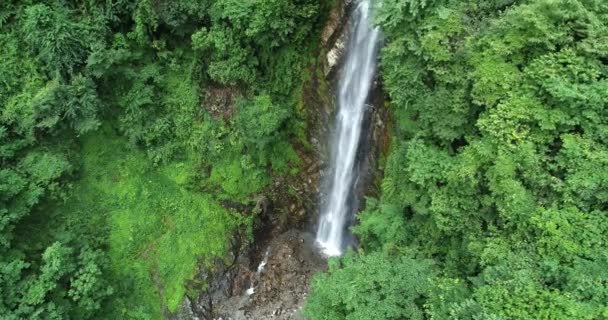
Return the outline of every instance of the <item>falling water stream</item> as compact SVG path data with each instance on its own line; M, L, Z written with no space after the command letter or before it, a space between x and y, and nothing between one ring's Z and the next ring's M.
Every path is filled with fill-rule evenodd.
M366 104L375 74L380 32L371 22L371 0L360 0L357 4L351 19L353 28L349 40L345 63L342 70L339 82L338 101L338 112L336 116L336 134L330 146L332 150L331 171L327 203L322 209L316 239L324 254L331 256L341 255L346 245L345 241L347 224L356 209L352 204L352 200L355 179L357 175L354 171L356 160L356 154L359 147Z

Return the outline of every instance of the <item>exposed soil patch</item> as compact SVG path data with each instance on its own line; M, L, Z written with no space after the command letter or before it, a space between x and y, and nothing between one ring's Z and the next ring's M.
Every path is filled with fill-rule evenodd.
M205 92L202 102L202 107L210 113L215 119L222 118L225 120L229 119L235 112L235 100L242 94L237 88L220 86L210 86Z

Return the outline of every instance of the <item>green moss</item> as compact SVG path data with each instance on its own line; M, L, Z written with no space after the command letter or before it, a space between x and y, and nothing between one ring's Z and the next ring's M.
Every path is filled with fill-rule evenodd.
M107 312L115 318L158 319L162 317L161 306L166 305L170 311L175 311L181 302L186 291L185 283L194 277L199 261L206 262L225 253L227 240L237 226L245 222L241 217L223 208L208 196L185 188L195 171L193 162L174 162L161 167L152 167L144 152L130 148L126 142L112 133L110 127L104 127L102 131L83 138L83 159L82 176L75 186L75 194L61 210L71 210L71 216L90 212L92 217L103 217L108 226L109 252L115 288L118 295Z

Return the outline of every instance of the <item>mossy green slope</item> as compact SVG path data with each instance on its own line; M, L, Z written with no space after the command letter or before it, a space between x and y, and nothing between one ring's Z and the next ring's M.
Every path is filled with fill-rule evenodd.
M208 261L225 253L229 237L238 225L246 221L240 216L223 208L209 196L188 188L189 178L195 170L194 163L187 161L175 162L159 167L152 166L143 152L130 147L107 126L98 132L87 136L83 139L83 159L82 176L75 186L75 194L66 205L73 213L96 212L92 216L102 216L106 219L109 241L109 253L117 298L107 311L120 318L160 318L162 304L172 312L178 307L185 293L185 282L194 278L198 261Z

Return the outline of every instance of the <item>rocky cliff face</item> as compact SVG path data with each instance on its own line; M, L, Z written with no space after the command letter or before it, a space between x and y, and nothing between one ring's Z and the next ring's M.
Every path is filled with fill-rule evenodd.
M254 243L248 243L244 234L235 234L228 255L223 259L219 259L210 266L201 266L197 279L206 284L205 289L199 290L197 298L185 298L180 311L176 314L168 314L168 318L179 319L223 320L268 319L303 319L299 313L305 301L313 274L326 269L326 260L318 255L314 243L314 233L319 205L324 199L322 181L327 171L328 148L327 144L335 108L334 94L347 41L348 19L352 0L338 1L331 11L320 35L321 43L316 60L308 66L310 78L302 84L300 113L307 119L307 145L295 145L304 166L297 177L275 182L267 192L267 196L260 198L255 208L238 207L234 209L245 212L256 212L259 218L254 225ZM357 191L362 197L374 193L374 182L381 172L378 168L379 160L387 150L389 143L388 127L389 113L384 106L381 84L377 79L370 102L370 108L365 120L368 124L359 153L358 169L363 173L356 185ZM217 110L230 110L230 106L217 106ZM294 190L291 194L286 194L287 189ZM217 105L226 99L218 99Z

